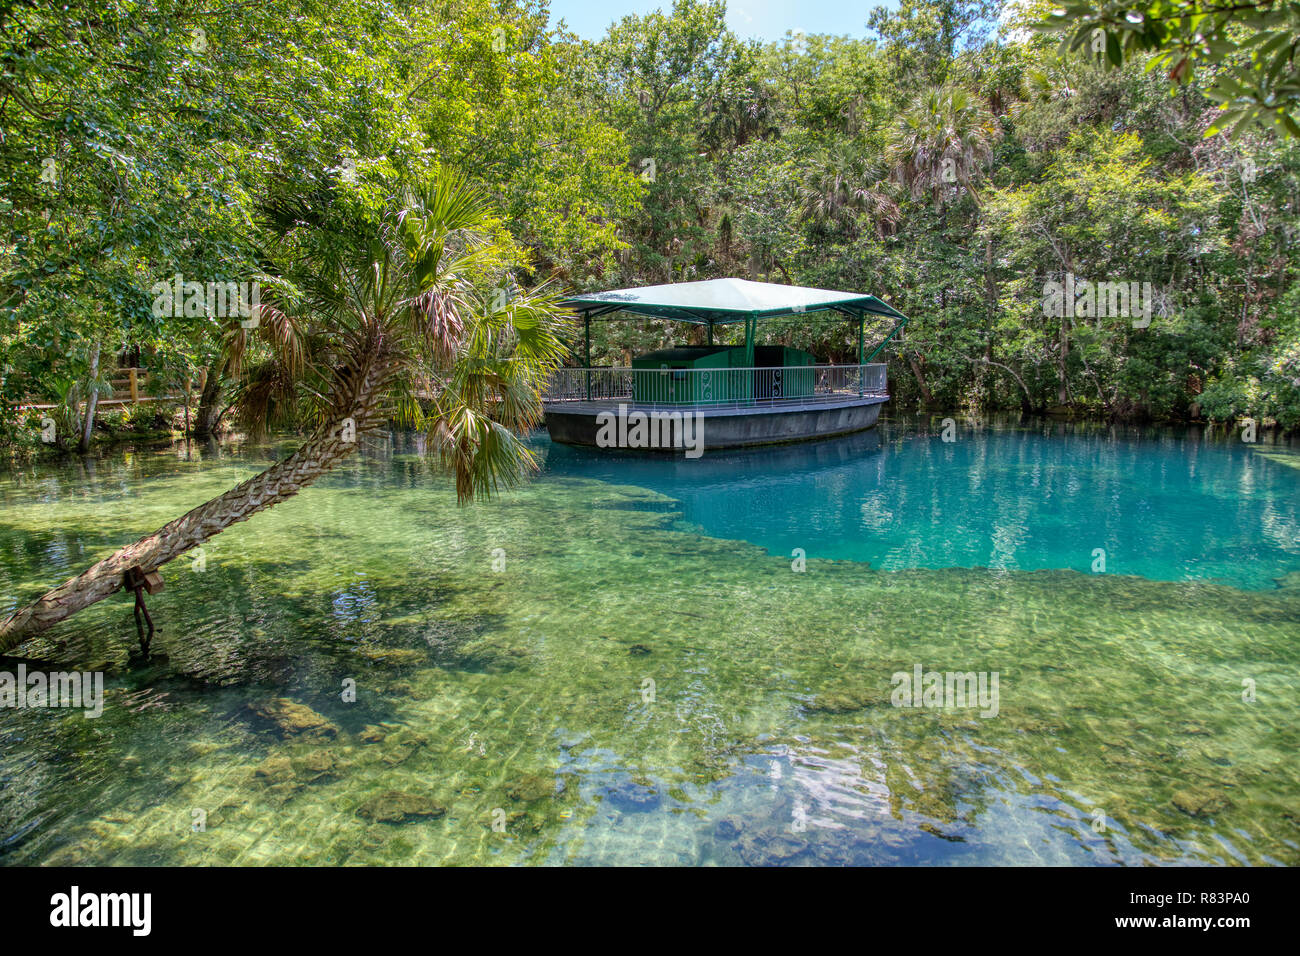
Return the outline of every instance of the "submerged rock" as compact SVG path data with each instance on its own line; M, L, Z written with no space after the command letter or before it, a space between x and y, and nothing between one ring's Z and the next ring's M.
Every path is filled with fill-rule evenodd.
M338 727L326 718L309 707L288 698L274 698L260 703L251 703L247 706L255 715L272 724L281 735L285 737L301 735L306 736L335 737L338 733Z
M268 757L254 769L254 778L264 784L282 784L292 782L295 774L292 762L288 757L280 755L274 755Z
M736 839L742 831L742 826L741 821L730 817L725 817L716 822L714 829L714 836L718 839L725 841L731 841Z
M359 806L356 811L357 815L369 821L388 823L401 823L416 819L442 817L446 812L446 808L426 797L399 791L390 790L370 797Z
M382 726L370 724L365 726L359 736L362 743L378 743L383 742L388 735L389 731Z
M1279 578L1275 579L1276 584L1279 589L1300 589L1300 571L1291 571Z
M295 761L295 768L301 776L309 782L315 782L325 778L335 776L338 765L334 753L327 749L312 751Z
M1100 755L1100 759L1109 766L1141 773L1148 768L1148 763L1125 749L1105 749Z
M539 833L545 828L545 820L532 818L526 811L518 811L509 815L506 824L507 831L514 833Z
M429 656L427 652L416 649L373 647L363 647L356 648L356 653L361 657L374 663L385 664L397 666L410 666L429 662Z
M422 735L412 732L390 735L382 739L384 745L381 758L387 766L396 766L402 764L428 743L428 739Z
M291 793L302 789L305 785L336 776L339 765L334 753L328 749L312 750L304 755L292 757L282 754L272 754L254 768L253 777L255 781L283 793Z
M926 816L944 823L953 823L957 818L956 810L950 799L945 795L933 790L925 790L917 793L912 797L911 804L915 811Z
M888 696L881 697L868 691L845 690L819 694L805 709L810 713L843 714L862 710L888 702Z
M273 755L268 757L255 767L253 773L253 781L263 786L266 792L276 800L283 802L291 799L305 788L306 784L299 780L292 761L285 755Z
M657 807L661 801L661 795L652 787L629 781L617 786L607 792L604 799L611 805L622 812L633 813L646 812Z
M933 824L927 822L920 824L919 829L931 835L948 842L961 843L966 842L965 838L959 835L946 833Z
M810 845L807 839L786 832L775 826L759 827L743 829L735 848L742 862L749 866L787 866L803 862L810 853Z
M527 665L531 661L528 649L497 639L477 636L460 640L429 641L435 664L446 669L491 674L507 672Z
M517 802L532 803L553 796L555 792L555 784L552 778L540 775L529 775L521 778L510 786L506 792L510 799Z
M1226 808L1229 803L1225 798L1213 791L1198 788L1181 790L1173 794L1172 803L1177 809L1193 817L1201 818L1209 816Z

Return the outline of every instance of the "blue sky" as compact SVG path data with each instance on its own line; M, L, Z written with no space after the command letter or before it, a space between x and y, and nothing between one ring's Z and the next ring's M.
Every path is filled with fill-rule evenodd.
M897 6L897 0L755 0L727 0L727 22L739 37L772 41L780 39L787 30L801 30L806 34L820 33L843 34L858 37L865 35L865 23L870 10L874 5ZM550 0L552 21L565 20L569 28L585 39L596 40L603 36L609 24L628 14L642 14L658 9L671 10L672 0Z

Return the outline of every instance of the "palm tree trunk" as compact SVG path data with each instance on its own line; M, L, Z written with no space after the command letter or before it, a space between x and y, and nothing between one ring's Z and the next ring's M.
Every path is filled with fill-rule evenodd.
M0 622L0 653L5 653L27 638L122 589L125 573L131 568L155 569L239 522L298 493L356 448L356 441L344 442L336 435L317 433L286 459L103 560Z
M353 411L316 430L296 451L267 470L176 519L150 535L120 550L0 622L0 654L6 653L30 637L122 589L126 572L137 565L148 573L216 535L227 528L297 494L355 450L359 436L374 425L379 393L389 371L381 362L365 361L345 404L335 405Z
M196 438L202 440L214 435L220 416L220 406L223 388L222 379L226 372L227 362L219 356L208 369L195 418L192 434Z

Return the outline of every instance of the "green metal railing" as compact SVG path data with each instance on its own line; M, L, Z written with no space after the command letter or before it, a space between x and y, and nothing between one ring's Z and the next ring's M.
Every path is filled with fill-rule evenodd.
M709 369L637 369L620 367L566 368L553 373L542 395L546 404L620 401L646 407L738 407L819 405L861 398L888 399L885 364L819 365Z

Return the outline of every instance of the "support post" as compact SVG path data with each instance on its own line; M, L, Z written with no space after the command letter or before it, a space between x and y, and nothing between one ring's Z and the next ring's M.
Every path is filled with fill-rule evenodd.
M865 377L864 360L864 336L865 314L860 312L859 319L859 343L858 355L859 397L862 397L864 393L864 381Z
M748 398L753 400L753 388L754 374L752 370L754 366L755 344L755 339L758 316L757 312L753 312L745 319L745 359L744 363L747 370L745 374L748 379L748 389L751 393Z
M130 397L132 404L137 403L139 398L137 372L136 368L128 368L129 390Z
M591 354L590 331L590 313L584 313L585 347L586 385L586 400L591 401Z

